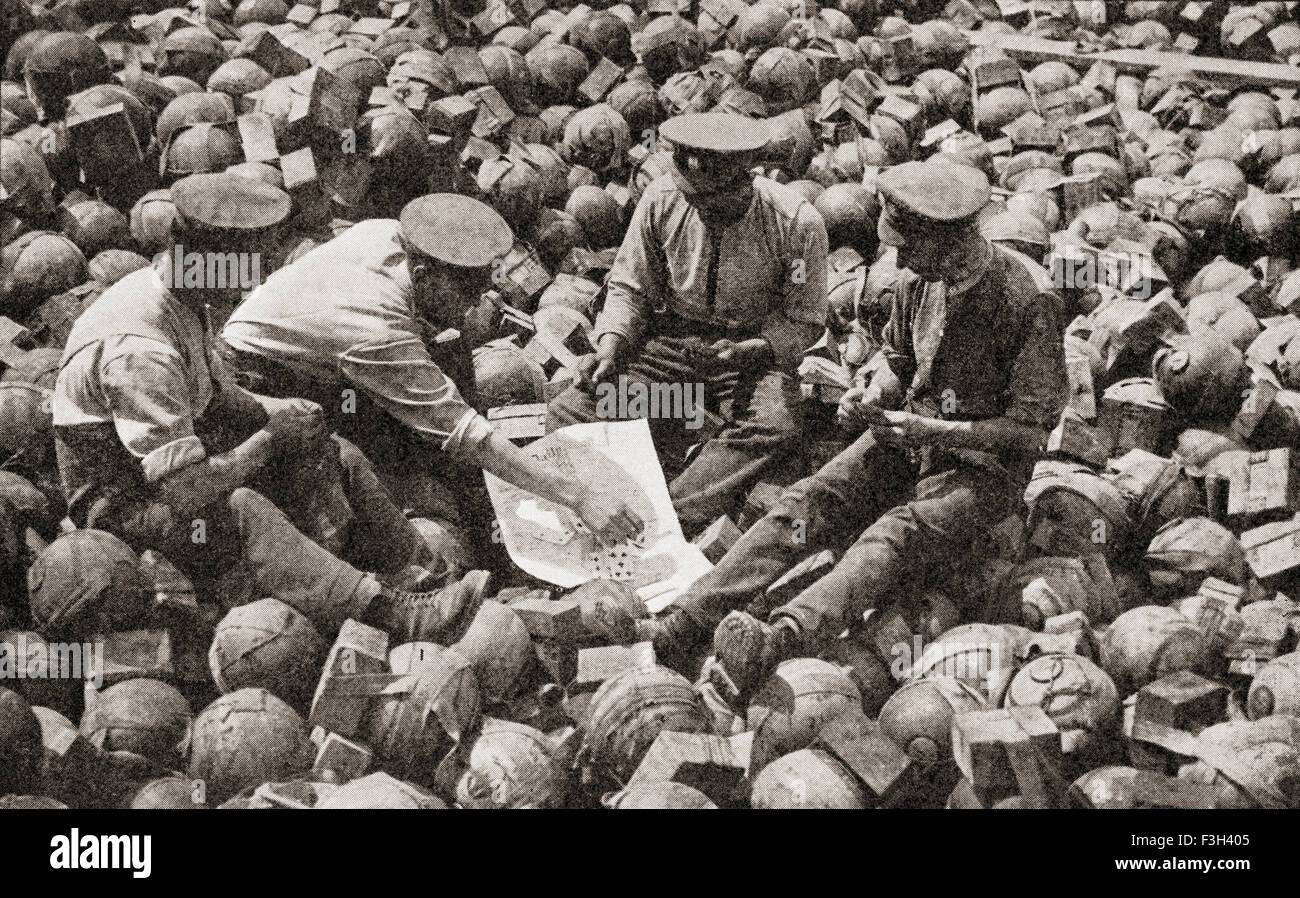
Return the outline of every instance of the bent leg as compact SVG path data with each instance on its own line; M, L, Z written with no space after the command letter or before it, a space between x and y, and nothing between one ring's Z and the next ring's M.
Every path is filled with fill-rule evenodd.
M825 548L841 545L911 490L911 469L904 454L878 444L868 431L811 477L801 480L785 492L779 505L749 529L713 569L689 588L676 604L709 633L729 611L744 608L799 561Z
M769 371L754 387L743 415L702 447L696 457L670 484L670 494L680 521L687 532L699 531L722 514L734 513L747 493L775 461L789 454L797 445L801 433L798 388L792 377L781 372Z
M964 558L979 543L978 536L1007 514L1012 504L1012 490L1003 475L964 466L923 479L917 486L916 499L888 510L849 548L835 569L799 594L790 603L774 610L771 617L789 616L799 624L807 650L812 651L828 642L882 600L891 597L909 578L960 555Z
M365 609L381 588L377 580L326 551L297 530L277 507L262 495L242 486L233 492L224 504L238 533L242 564L260 593L284 601L305 615L328 637L349 617L360 619Z

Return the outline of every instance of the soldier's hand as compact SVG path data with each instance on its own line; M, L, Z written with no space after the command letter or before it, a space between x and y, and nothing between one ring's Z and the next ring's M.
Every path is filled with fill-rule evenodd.
M318 404L304 399L297 398L288 400L271 414L265 429L271 433L276 442L297 442L306 446L322 440L328 436L323 410Z
M587 392L594 393L596 385L610 381L623 370L626 344L622 336L610 333L602 336L596 354L583 357L577 372L579 383Z
M741 341L722 339L705 348L705 352L718 362L734 366L741 369L755 368L769 360L771 353L771 346L764 338L755 338Z
M573 510L602 545L611 546L635 537L641 533L645 523L621 498L596 490L590 490L587 495L576 504Z
M881 421L870 425L871 432L876 439L883 444L903 448L917 447L937 441L941 422L906 412L896 411L878 411Z
M836 415L837 423L846 430L852 433L860 433L875 423L884 423L885 420L877 407L869 402L868 387L854 387L845 392L838 405Z

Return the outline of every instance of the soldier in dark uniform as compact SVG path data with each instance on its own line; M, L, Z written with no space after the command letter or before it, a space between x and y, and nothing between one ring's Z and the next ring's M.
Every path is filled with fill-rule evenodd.
M743 116L719 113L681 115L662 124L660 136L673 144L675 171L652 182L639 201L607 283L607 297L594 329L597 351L585 360L580 383L554 399L548 410L548 428L597 420L601 411L593 395L596 384L616 382L621 374L648 386L667 382L705 383L706 407L719 408L708 387L735 378L733 419L714 435L683 470L682 459L696 432L672 420L650 420L660 457L672 478L670 489L678 515L687 530L700 529L735 506L774 461L792 451L799 437L797 368L803 353L821 334L826 322L826 231L818 213L794 191L749 173L768 137L762 125Z
M779 506L748 531L714 569L690 588L667 617L642 627L664 656L678 655L717 624L713 649L738 689L752 688L780 659L817 652L869 610L955 558L978 557L989 526L1016 509L1033 465L1066 401L1067 387L1057 300L1040 286L1021 261L987 242L980 234L975 214L989 201L990 185L979 170L955 164L912 162L890 168L879 176L883 212L878 229L882 242L896 247L902 274L889 291L892 310L882 348L868 365L869 383L846 394L838 412L843 425L864 433L821 471L788 489ZM834 569L762 621L740 610L800 559L849 539L861 533Z

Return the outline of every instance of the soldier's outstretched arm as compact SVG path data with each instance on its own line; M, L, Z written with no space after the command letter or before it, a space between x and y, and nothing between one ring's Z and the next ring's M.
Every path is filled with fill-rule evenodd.
M470 457L486 471L520 488L570 509L577 515L600 542L611 545L639 535L644 525L643 521L623 500L580 481L566 477L532 457L498 434L490 433L487 438L476 444Z

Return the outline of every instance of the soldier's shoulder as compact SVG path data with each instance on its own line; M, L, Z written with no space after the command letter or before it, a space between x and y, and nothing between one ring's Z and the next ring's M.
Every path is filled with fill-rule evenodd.
M1016 312L1027 312L1038 304L1039 297L1045 294L1055 295L1049 272L1025 255L1017 251L994 245L993 250L996 262L1000 267L1005 285L1003 300Z
M755 190L761 201L785 221L793 221L798 215L802 206L813 211L812 204L798 191L771 179L759 176L754 179Z

